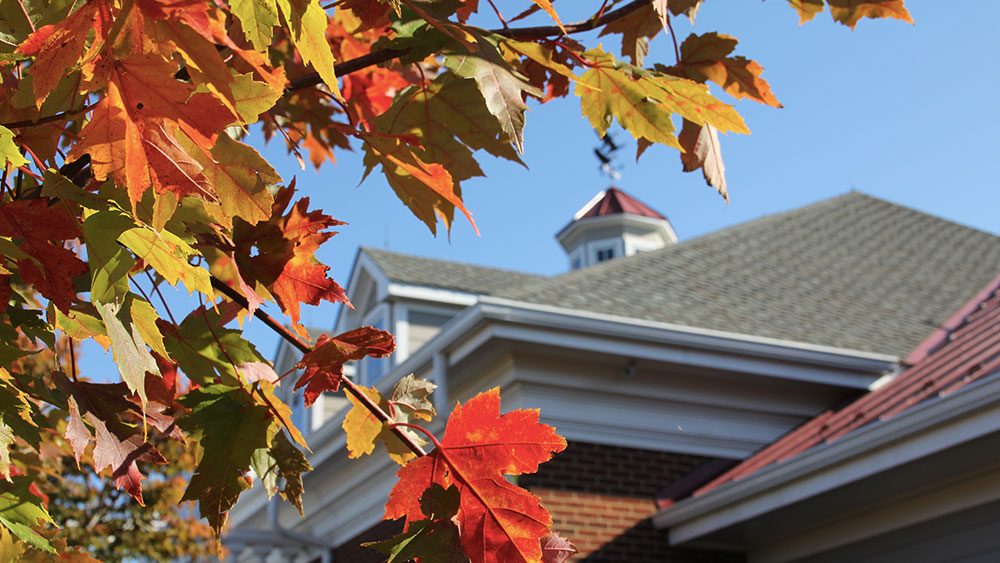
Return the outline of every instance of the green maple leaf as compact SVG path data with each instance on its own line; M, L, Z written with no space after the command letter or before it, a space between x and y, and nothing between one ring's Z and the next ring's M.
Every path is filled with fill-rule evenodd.
M458 529L452 520L459 510L460 504L460 493L454 485L446 489L434 482L420 497L420 506L427 519L410 523L406 532L387 540L361 544L389 556L387 563L405 562L417 558L426 563L464 563L470 561L461 546Z
M32 483L32 478L25 476L11 476L9 482L0 482L0 523L13 533L17 538L40 550L53 554L57 552L48 541L32 529L40 524L53 522L47 511L41 504L41 499L30 492L29 488Z
M95 303L107 330L115 360L123 380L131 391L137 393L140 398L144 411L147 403L145 388L145 376L147 372L160 376L158 366L149 351L141 333L127 316L128 328L118 316L120 308L116 305L108 303L104 304Z
M284 479L285 486L281 491L281 495L297 508L303 516L302 496L304 489L301 475L312 468L302 451L293 445L284 433L279 431L279 426L274 424L270 446L255 451L252 458L252 466L255 472L261 479L268 497L272 497L277 488L278 477Z
M252 481L248 475L254 453L259 449L268 447L268 437L276 423L266 406L255 404L248 391L242 388L217 384L190 391L178 401L193 412L179 421L182 428L195 436L199 443L202 456L181 500L197 500L200 512L218 534L224 524L229 511L235 504L240 494L251 487Z
M0 368L0 477L7 479L10 475L10 463L8 451L10 446L18 436L37 450L42 439L34 417L35 410L26 393L17 387L16 382L10 374L4 369Z
M676 113L697 124L711 123L717 130L749 133L741 117L729 106L708 93L707 87L692 81L671 76L665 73L648 71L619 61L599 47L584 54L593 64L580 78L576 91L581 100L582 112L602 137L615 119L636 138L682 149L674 133L675 129L671 114Z
M273 107L283 94L283 90L274 88L266 83L253 80L253 74L235 74L233 88L235 107L240 118L244 124L250 124L256 122L261 114Z
M187 261L198 253L187 243L176 235L166 230L157 232L147 227L134 227L124 232L118 237L118 241L130 249L137 256L149 264L172 285L176 286L182 280L189 293L196 291L208 295L213 294L209 272Z
M514 70L506 61L497 48L496 38L476 34L479 51L469 54L451 54L445 58L445 66L457 75L475 80L489 111L498 121L502 130L508 135L519 153L523 153L523 141L524 113L527 108L522 97L522 92L541 98L544 94Z
M226 328L218 324L220 318L218 312L200 307L188 315L178 328L163 321L157 324L165 338L164 342L169 355L191 380L203 385L208 385L217 381L217 375L225 383L234 385L242 383L237 375L237 366L248 363L265 361L255 347L243 337L241 331Z
M256 150L249 146L234 140L227 135L220 135L210 153L195 142L186 143L182 138L181 143L203 168L203 173L216 191L223 214L228 218L239 217L251 224L255 224L270 217L274 200L267 188L267 183L280 183L282 179L268 162L262 158Z

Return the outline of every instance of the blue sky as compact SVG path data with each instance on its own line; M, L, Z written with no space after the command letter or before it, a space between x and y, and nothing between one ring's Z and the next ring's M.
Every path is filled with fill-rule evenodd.
M781 0L761 2L706 1L696 19L695 32L720 31L741 40L735 53L758 61L784 109L775 109L747 101L733 102L753 133L722 137L731 201L728 205L696 174L682 173L676 150L653 146L636 164L634 139L620 131L615 139L628 142L619 159L623 167L618 185L668 217L682 241L764 215L791 209L854 189L979 229L1000 234L1000 192L993 168L1000 158L996 134L1000 124L995 98L1000 88L1000 39L994 28L1000 17L1000 2L968 0L948 6L935 2L906 2L917 25L887 20L863 20L855 31L833 23L827 12L799 27L797 13ZM457 217L452 233L435 236L405 209L376 172L358 187L362 170L358 154L338 153L338 164L302 171L277 141L262 150L287 181L295 176L301 192L332 216L348 222L318 255L345 286L359 244L407 253L544 274L566 271L566 258L553 236L594 194L608 186L610 180L599 172L592 151L599 141L580 113L579 98L571 97L531 107L525 130L525 168L484 155L481 162L487 177L464 182L464 196L482 234L476 237L464 218ZM336 306L303 307L303 321L317 327L332 327ZM85 348L83 370L96 375L110 368L99 347ZM278 342L267 330L255 325L247 333L265 355L273 354ZM661 35L653 44L649 60L672 64L674 54L668 39ZM588 16L581 8L600 2L556 3L565 22ZM674 24L681 41L693 28L681 17ZM615 36L601 38L606 50L618 52L620 42Z

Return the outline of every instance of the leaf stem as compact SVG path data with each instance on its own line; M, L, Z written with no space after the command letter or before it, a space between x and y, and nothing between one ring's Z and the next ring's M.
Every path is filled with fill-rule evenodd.
M500 21L504 29L510 29L508 24L493 1L494 0L488 0L489 5L491 6L496 15Z
M151 284L152 289L159 297L171 321L174 326L179 326L170 309L162 293L149 272L148 269L143 270ZM147 302L149 299L147 296ZM137 288L138 284L136 284Z
M74 345L74 339L71 337L67 337L69 342L70 365L71 371L71 377L74 383L78 381Z
M18 0L18 5L19 5L24 16L33 34L37 30L29 15L26 9L22 0Z
M667 26L673 43L673 47L675 52L675 56L678 66L682 65L681 64L681 59L679 51L675 32L674 32L671 21L671 16L668 12L664 17L664 21Z
M207 310L204 305L203 299L201 294L199 294L200 309L202 317L214 341L226 358L228 362L232 365L238 381L243 383L243 379L238 366L220 341L207 315Z
M403 427L412 428L420 431L429 438L434 444L436 448L440 449L441 445L435 436L427 430L421 426L415 424L402 422L396 422L396 423L389 424L390 428Z

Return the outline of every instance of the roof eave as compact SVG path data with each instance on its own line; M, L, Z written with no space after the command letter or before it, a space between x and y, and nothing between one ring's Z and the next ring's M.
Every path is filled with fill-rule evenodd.
M728 527L760 517L774 511L867 477L991 433L1000 431L1000 378L995 378L968 386L949 396L919 405L890 419L862 428L838 440L815 447L791 459L768 466L742 479L724 484L700 496L683 500L660 511L652 517L656 528L670 528L670 540L673 545L688 542Z

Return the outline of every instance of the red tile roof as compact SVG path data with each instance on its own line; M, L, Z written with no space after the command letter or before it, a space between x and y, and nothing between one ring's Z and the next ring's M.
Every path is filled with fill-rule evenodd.
M768 465L787 460L815 446L836 440L868 424L889 418L928 399L947 395L975 381L1000 369L1000 275L921 343L909 357L916 363L889 382L869 392L843 408L824 412L786 435L694 492L696 497L727 482L741 479Z
M617 214L631 214L660 219L666 218L662 215L623 191L613 186L603 192L603 195L595 199L588 208L575 218L575 220Z

